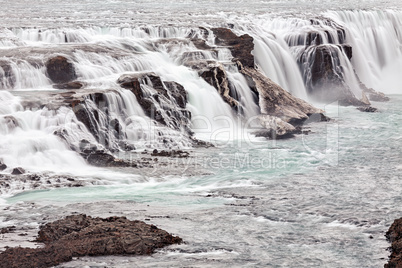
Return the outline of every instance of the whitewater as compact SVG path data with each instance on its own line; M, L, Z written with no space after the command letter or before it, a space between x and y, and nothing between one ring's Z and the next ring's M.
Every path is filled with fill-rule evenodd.
M381 267L387 262L389 245L384 236L394 219L401 217L402 169L402 6L399 1L207 1L98 1L92 0L59 2L18 0L2 4L0 31L0 160L8 166L0 174L0 227L17 226L17 233L1 234L0 251L9 246L38 246L32 242L40 225L75 213L85 213L92 216L119 216L146 221L184 239L184 244L167 247L150 256L133 257L127 256L82 257L56 267ZM253 135L254 119L260 113L255 93L233 63L230 49L215 45L213 27L227 27L238 35L247 34L254 38L254 59L258 70L292 94L322 109L331 120L327 122L305 122L302 134L286 140L270 140ZM335 101L321 101L312 94L310 57L314 51L308 49L312 30L317 34L315 41L332 48L339 73L356 99L362 97L361 82L391 98L388 102L370 101L377 113L361 113L353 106L341 106ZM150 73L160 78L164 85L183 86L188 97L186 110L159 105L164 125L149 117L132 92L121 87L117 81L124 75ZM56 89L46 73L45 60L54 55L62 55L73 63L79 81L85 85L72 96L81 100L84 109L97 117L97 128L90 130L78 117L74 105L64 105L72 97L62 89ZM214 87L207 83L191 66L199 60L219 62L226 72L233 95L237 97L241 112L234 112ZM89 165L81 155L89 145L132 163L141 163L144 167L97 167ZM154 150L182 150L189 153L189 158L168 158L149 155ZM14 167L23 167L36 180L18 179L10 175ZM193 132L196 138L214 144L209 148L194 148L188 132ZM193 42L203 38L214 50L199 50ZM145 92L153 94L152 80L143 79ZM343 45L350 45L354 50L350 61ZM167 95L165 103L174 103L172 95ZM170 118L175 113L180 120ZM121 127L116 135L116 125Z

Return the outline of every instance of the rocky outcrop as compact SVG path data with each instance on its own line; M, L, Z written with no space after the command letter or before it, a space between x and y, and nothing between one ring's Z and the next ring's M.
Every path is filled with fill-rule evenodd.
M123 255L145 255L153 253L156 249L164 247L169 245L182 243L182 239L156 227L140 221L131 221L124 217L94 218L82 214L69 216L61 220L41 226L38 234L37 241L46 244L41 248L9 248L0 254L0 268L17 268L51 267L67 261L71 261L73 257L88 256Z
M387 264L384 265L384 268L397 268L402 267L402 218L395 220L385 235L387 239L391 244L390 248L391 252L390 258Z
M16 82L16 78L12 68L9 62L5 61L0 61L0 89L9 89L14 88L14 86Z
M226 72L222 64L218 62L207 62L205 66L198 70L199 75L208 83L216 89L221 96L223 100L231 106L235 111L240 112L240 105L238 101L231 94L233 91L230 90L228 77Z
M63 83L67 83L72 81L76 79L77 77L74 66L66 57L62 56L57 56L52 58L51 58L47 61L45 65L47 74L51 81L58 84Z
M280 118L284 122L294 125L300 125L311 116L315 114L320 114L320 120L328 120L323 114L323 111L314 107L301 99L295 97L268 78L258 71L252 68L244 68L240 71L254 83L255 90L258 92L259 98L259 103L261 114L266 114Z
M320 45L318 46L310 46L305 50L298 60L300 66L302 66L303 76L306 86L308 92L318 100L330 102L339 101L340 104L345 106L350 105L360 106L369 104L358 98L352 93L352 91L345 81L341 60L342 54L342 47L338 45Z
M211 29L215 36L215 44L219 46L227 46L230 50L234 58L240 61L244 67L248 67L253 68L254 66L254 57L252 54L254 47L253 39L250 35L246 34L239 36L233 33L230 29L224 28L213 28Z
M7 166L1 159L0 162L0 171L2 171L6 169L7 167Z
M374 107L368 106L364 106L362 107L358 107L357 109L362 112L368 112L373 113L378 111L378 109Z
M138 102L147 116L163 125L164 125L176 130L183 130L191 134L190 126L191 114L186 108L187 100L187 93L183 86L173 81L162 81L159 76L153 73L136 73L123 75L117 81L122 87L131 90L134 94Z

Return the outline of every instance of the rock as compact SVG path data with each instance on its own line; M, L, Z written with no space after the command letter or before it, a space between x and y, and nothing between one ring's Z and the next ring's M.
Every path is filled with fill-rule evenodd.
M323 111L314 107L303 100L295 97L258 71L253 68L246 68L240 68L240 72L244 74L249 79L249 84L254 83L255 90L258 92L259 100L259 105L261 114L273 116L280 118L281 120L294 126L300 125L301 124L312 116L318 114L319 121L326 121L329 119L323 115Z
M15 167L17 168L14 168L11 174L14 175L20 175L25 173L25 170L24 169L20 167Z
M65 57L63 56L57 56L55 57L50 59L45 63L48 77L50 78L52 82L57 83L67 83L72 81L76 79L77 77L73 64Z
M310 46L302 53L298 60L301 67L304 80L308 93L320 101L330 102L339 101L339 104L346 106L351 105L359 106L368 104L364 101L357 99L350 88L346 83L344 79L343 69L341 66L342 49L347 49L347 46L323 45L317 46ZM351 54L351 47L349 52L345 52Z
M185 158L189 157L189 153L181 150L175 150L167 151L163 150L159 151L155 149L152 153L151 156L157 156L168 157Z
M218 92L221 96L223 100L231 106L234 110L239 111L240 109L239 102L231 95L231 91L229 87L229 83L227 75L225 70L222 64L217 62L214 62L209 64L204 68L198 71L199 75L208 83L217 89Z
M153 73L136 73L123 75L117 81L122 87L131 90L134 94L138 102L147 116L161 124L176 130L183 130L189 134L193 133L190 128L191 113L185 108L188 100L187 93L183 86L175 82L171 81L162 82L159 76Z
M221 46L226 46L230 49L232 54L234 58L236 58L241 62L244 67L248 67L253 68L254 66L254 57L252 54L254 47L253 39L250 35L246 34L239 36L233 33L230 29L224 28L213 28L211 29L215 36L215 44Z
M387 239L391 244L391 253L390 258L387 264L384 265L384 268L393 268L402 267L402 218L395 220L385 235Z
M80 89L84 86L83 85L81 82L75 81L70 82L61 84L59 84L53 85L53 88L58 89L64 89L68 90L75 89Z
M103 167L126 167L131 166L131 163L115 158L114 156L108 153L100 151L96 151L94 152L90 152L88 153L84 152L80 154L86 159L88 163L94 166Z
M0 267L14 268L37 267L52 267L64 262L70 261L73 257L90 256L123 255L147 255L153 253L156 249L175 244L180 244L182 239L156 227L140 221L131 221L124 217L94 218L82 214L69 216L61 220L41 226L38 234L37 241L45 244L45 246L40 248L9 248L0 254Z
M360 111L364 112L368 112L373 113L378 111L378 109L374 107L368 106L364 106L362 107L361 107L356 108Z
M292 125L284 121L278 117L264 114L258 116L259 123L267 130L258 132L256 136L263 136L272 139L281 139L291 137L295 134L296 130L296 128Z
M2 171L6 169L7 167L7 165L2 162L4 161L0 161L0 171Z
M3 89L10 89L14 88L16 81L16 77L11 66L9 62L5 61L0 61L0 88Z

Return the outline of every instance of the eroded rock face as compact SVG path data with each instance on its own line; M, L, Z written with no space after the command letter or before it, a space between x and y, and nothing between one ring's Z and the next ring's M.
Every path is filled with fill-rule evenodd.
M149 117L162 124L176 130L183 130L191 134L190 126L191 114L186 108L187 100L187 93L183 86L173 81L163 81L156 74L150 73L138 73L123 75L116 81L124 88L131 90L135 95L137 100L143 109L144 113Z
M266 114L277 117L284 121L293 125L300 125L312 115L319 114L322 120L326 120L322 110L316 108L304 101L295 97L258 71L252 68L244 68L240 71L255 83L255 87L258 92L259 98L259 103L261 114Z
M230 49L232 54L234 58L236 58L241 62L244 67L249 67L254 68L254 57L252 54L254 47L253 39L250 35L246 34L239 36L233 33L230 29L224 28L213 28L211 29L216 37L215 43L220 46L226 46Z
M388 241L391 242L391 253L390 258L387 264L384 265L384 268L395 268L402 267L402 218L395 220L385 235Z
M208 64L203 68L198 71L201 77L208 83L212 86L217 89L218 92L221 96L223 100L227 103L236 111L240 110L239 102L231 95L231 91L229 87L229 82L227 74L224 68L221 63L213 62Z
M78 215L69 216L64 219L53 222L40 227L37 241L45 244L44 248L10 248L0 254L0 267L14 268L51 267L72 260L72 257L89 256L122 255L124 254L137 255L145 255L153 253L156 249L164 247L169 245L182 243L182 239L156 227L140 221L131 221L124 217L94 218L82 214Z
M72 81L76 79L77 77L73 64L65 57L63 56L57 56L48 60L45 65L46 65L47 74L51 81L55 83L67 83Z

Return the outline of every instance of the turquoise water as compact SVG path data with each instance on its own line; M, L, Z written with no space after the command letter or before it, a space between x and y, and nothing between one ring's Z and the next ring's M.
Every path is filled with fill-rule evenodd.
M389 103L372 103L379 109L379 113L361 113L353 107L326 106L327 113L333 120L327 123L315 123L307 126L312 132L308 135L302 135L290 140L257 142L251 145L239 144L205 150L193 150L191 161L196 161L208 175L181 176L179 171L177 176L144 177L140 183L116 182L112 185L103 185L78 188L64 188L41 191L30 191L10 197L7 201L11 206L34 201L38 207L34 210L45 215L54 210L93 213L101 215L111 213L149 221L184 238L186 244L164 249L152 257L131 258L123 257L82 258L60 267L81 267L86 264L95 267L130 267L136 265L143 267L231 267L310 267L314 266L337 267L378 267L384 264L388 255L384 233L395 218L401 217L402 169L402 96L393 95ZM150 219L149 215L160 215Z

